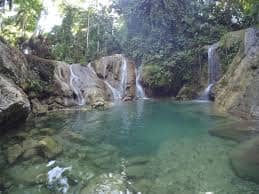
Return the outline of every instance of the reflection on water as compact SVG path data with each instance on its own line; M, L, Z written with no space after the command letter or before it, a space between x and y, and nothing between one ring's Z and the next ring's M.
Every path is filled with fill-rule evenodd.
M88 194L93 193L149 193L154 194L161 193L165 194L169 193L186 194L200 193L231 194L259 193L259 186L236 177L229 165L228 154L236 143L220 139L209 135L207 130L236 121L231 118L214 113L213 103L188 102L182 103L169 101L141 100L135 102L118 103L108 110L87 112L81 111L66 113L58 113L36 119L28 124L26 131L18 132L1 138L0 164L1 168L0 191L7 193L70 193ZM17 157L12 165L7 162L6 156L11 157L12 153ZM14 146L23 149L18 154L9 151ZM62 152L57 148L62 144Z

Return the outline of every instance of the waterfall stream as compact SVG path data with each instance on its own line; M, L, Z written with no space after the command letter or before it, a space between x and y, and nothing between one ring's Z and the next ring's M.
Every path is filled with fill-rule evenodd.
M211 90L211 89L216 82L220 79L220 66L219 57L217 51L218 45L219 47L218 43L216 43L212 45L208 48L208 85L204 91L203 92L199 99L204 100L209 100L209 94Z
M77 102L79 106L81 106L85 104L85 100L81 91L79 87L77 86L80 84L80 80L79 77L74 74L73 69L73 65L70 65L70 75L71 73L70 78L70 85L77 98L77 101L79 102Z
M120 72L120 76L121 76L120 80L119 91L121 98L122 96L122 99L125 94L126 89L127 85L127 61L125 57L123 55L122 60L122 62Z
M112 88L111 83L110 85L108 81L104 81L104 82L111 90L113 95L113 99L116 100L121 99L121 96L119 92L118 93L118 89L117 91L113 86Z
M137 93L136 91L137 98L141 98L144 99L146 98L144 90L140 82L141 77L141 73L140 72L141 68L139 66L139 69L135 69L136 75L136 89Z

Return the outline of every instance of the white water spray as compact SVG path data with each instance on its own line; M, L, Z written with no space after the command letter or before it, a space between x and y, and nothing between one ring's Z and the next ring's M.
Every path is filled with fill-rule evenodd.
M209 100L209 94L211 90L211 89L215 83L219 80L220 76L220 68L219 57L217 53L218 43L211 45L208 49L208 85L199 99L204 100Z
M73 68L73 65L70 65L70 75L71 73L70 78L70 85L77 98L78 104L80 106L84 105L85 104L85 100L82 93L80 89L77 85L78 85L80 81L79 77L74 74L73 70L72 66Z
M116 100L121 99L121 96L119 92L117 91L119 90L117 90L108 83L110 82L104 81L105 84L109 87L112 92L113 95L113 99Z
M120 82L119 89L120 95L122 98L125 94L126 89L127 85L127 61L125 57L123 55L121 69L120 73L121 79L120 77Z
M140 67L139 70L135 69L136 75L136 90L137 98L141 98L144 99L146 98L144 90L140 82L141 76L140 69L141 71Z

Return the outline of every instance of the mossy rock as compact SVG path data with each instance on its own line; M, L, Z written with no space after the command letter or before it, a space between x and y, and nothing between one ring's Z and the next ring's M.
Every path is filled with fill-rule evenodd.
M44 138L39 141L40 146L42 151L46 157L50 159L53 158L62 152L62 145L61 145L55 140L51 137L48 137L48 136Z
M10 146L7 150L7 159L10 164L13 164L18 158L20 156L23 154L23 148L18 144L17 144Z

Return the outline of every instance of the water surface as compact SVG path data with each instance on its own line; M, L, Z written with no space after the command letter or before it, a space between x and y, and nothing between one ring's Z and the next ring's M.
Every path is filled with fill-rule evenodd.
M26 133L31 134L31 138L39 138L44 135L38 132L42 128L53 128L52 137L63 146L63 152L52 159L42 158L38 160L25 159L21 157L12 166L5 162L4 154L0 157L1 174L6 184L5 193L85 193L97 185L102 185L103 189L109 187L116 193L122 191L134 193L163 194L203 194L211 192L215 194L254 194L259 193L259 186L241 179L234 174L229 163L228 155L235 146L235 142L213 137L208 134L208 129L221 127L232 122L237 122L234 118L216 113L212 103L192 102L176 102L168 100L147 100L133 102L119 103L104 111L78 111L57 113L35 119L27 124ZM1 139L2 145L21 143L19 137L14 140L13 135ZM119 179L120 187L113 187L111 183L105 179ZM45 180L36 181L35 177L43 175L47 175ZM5 153L7 146L2 146L2 152ZM94 193L102 193L100 189Z

